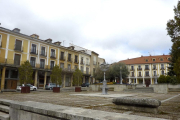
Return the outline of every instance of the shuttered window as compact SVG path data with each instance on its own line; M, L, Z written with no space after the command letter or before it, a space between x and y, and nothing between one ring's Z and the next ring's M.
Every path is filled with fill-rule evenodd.
M43 69L44 69L45 64L45 60L44 59L40 59L40 68Z
M16 40L15 46L15 50L17 50L21 51L22 49L21 50L22 46L22 41L18 40Z
M35 67L36 59L35 57L31 57L30 62L31 66L34 67Z

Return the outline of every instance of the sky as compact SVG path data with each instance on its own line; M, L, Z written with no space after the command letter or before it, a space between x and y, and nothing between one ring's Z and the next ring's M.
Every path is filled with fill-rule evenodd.
M28 35L37 34L40 39L44 40L51 38L54 42L58 41L63 42L60 44L68 47L70 43L94 51L99 54L99 57L104 58L107 63L111 63L116 62L127 59L143 56L169 54L169 50L171 47L172 43L170 38L167 34L166 27L168 20L173 19L174 15L173 9L177 4L178 0L0 0L0 20L1 26L11 30L15 28L19 28L21 33Z

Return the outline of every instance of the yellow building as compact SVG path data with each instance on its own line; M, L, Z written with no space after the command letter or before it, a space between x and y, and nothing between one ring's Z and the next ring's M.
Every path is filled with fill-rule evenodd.
M18 67L25 61L29 60L32 66L34 71L33 73L34 85L38 87L39 88L44 88L47 83L51 82L50 79L50 74L52 69L55 65L59 65L63 70L63 78L62 87L68 87L72 86L73 77L72 76L75 69L79 67L80 70L82 65L83 66L83 70L84 76L91 76L91 70L90 66L91 62L91 58L90 55L74 49L74 46L67 47L61 46L61 42L56 42L52 43L52 39L43 40L39 39L38 35L34 34L30 36L20 33L20 29L16 28L12 30L7 29L2 27L0 27L0 61L1 79L0 77L1 83L0 81L1 90L4 89L16 89L16 87L19 83L18 82ZM80 64L82 55L86 56L85 58L84 56L83 64L81 62Z
M153 56L149 55L151 56L143 56L136 58L130 59L119 61L121 63L125 63L130 73L127 79L129 83L149 85L151 84L155 84L157 79L160 75L166 75L168 73L168 69L170 57L170 55L163 55Z

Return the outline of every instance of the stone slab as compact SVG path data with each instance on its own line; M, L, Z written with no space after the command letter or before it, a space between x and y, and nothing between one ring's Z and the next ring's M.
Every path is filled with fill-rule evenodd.
M114 98L122 97L135 96L132 94L108 94L104 95L101 93L95 93L91 94L71 94L69 95L82 96L88 96L97 97L101 97Z
M10 119L9 114L1 112L0 113L0 120L9 120Z
M4 105L1 105L0 103L0 111L2 111L8 113L9 113L9 107Z

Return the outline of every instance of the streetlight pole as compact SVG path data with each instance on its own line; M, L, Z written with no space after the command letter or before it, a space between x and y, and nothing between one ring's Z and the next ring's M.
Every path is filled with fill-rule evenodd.
M104 79L103 84L102 93L103 95L107 94L107 83L105 79L105 71L107 71L109 67L109 64L106 64L104 61L104 63L100 65L100 69L104 72Z
M120 67L120 84L122 84L122 76L121 69L121 65Z

